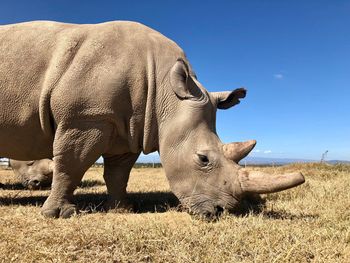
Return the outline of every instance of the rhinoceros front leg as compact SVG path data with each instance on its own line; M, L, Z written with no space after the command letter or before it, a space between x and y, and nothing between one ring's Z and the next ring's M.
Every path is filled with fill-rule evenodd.
M107 149L113 129L112 125L108 123L88 121L75 121L66 126L64 125L58 125L54 140L53 151L53 158L54 164L52 188L49 196L42 208L41 212L44 216L51 217L59 217L66 218L77 212L76 207L73 203L73 193L86 171Z
M104 206L106 210L117 208L130 209L132 207L127 200L127 195L126 190L130 172L140 153L128 153L126 154L110 156L104 156L104 177L106 184L109 196L107 201Z

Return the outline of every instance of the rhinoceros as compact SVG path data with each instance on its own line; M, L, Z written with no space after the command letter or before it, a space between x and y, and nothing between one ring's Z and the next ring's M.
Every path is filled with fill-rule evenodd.
M126 200L126 188L131 168L141 152L147 153L158 151L171 189L183 205L196 214L214 216L223 209L234 209L242 197L248 194L274 192L293 187L304 182L304 176L300 173L273 175L243 169L236 163L249 153L255 142L223 144L217 135L215 122L217 109L227 109L239 103L246 93L244 88L220 92L208 92L199 81L184 52L177 44L160 33L140 23L124 21L117 21L98 24L70 24L46 21L45 20L0 26L0 155L21 160L54 159L52 191L40 210L43 215L49 217L68 217L77 212L73 199L73 193L85 172L101 155L104 159L104 178L108 191L110 204L123 204Z
M15 175L20 179L23 186L32 189L38 189L44 187L50 186L52 182L53 168L53 161L50 159L33 160L27 161L22 161L11 159L10 158L9 162L12 169Z

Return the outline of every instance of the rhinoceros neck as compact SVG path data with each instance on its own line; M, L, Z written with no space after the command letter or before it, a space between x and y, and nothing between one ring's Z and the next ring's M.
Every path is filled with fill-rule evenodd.
M147 154L154 151L158 150L159 146L158 142L159 140L158 130L157 107L157 81L156 68L155 61L153 57L149 55L147 59L147 87L146 100L144 120L143 133L143 142L142 149L143 147L143 152Z
M135 72L139 72L139 74L133 73L131 77L138 85L133 88L130 93L130 97L132 105L133 113L128 121L129 125L123 127L128 129L124 130L123 134L127 135L127 139L129 143L129 150L132 152L138 152L142 151L146 154L159 150L159 142L160 128L162 120L162 113L166 106L168 104L164 98L167 97L165 87L163 84L164 76L168 73L158 69L169 66L161 62L157 61L155 54L149 50L144 59L144 64L138 68ZM135 76L138 75L138 80L135 81Z
M179 57L184 57L182 50L178 49L175 47L171 55L164 56L153 50L148 52L147 55L145 86L148 89L144 93L144 115L142 147L143 152L147 154L155 151L159 151L159 144L162 131L162 126L170 112L176 110L171 106L176 106L167 100L172 97L168 94L173 92L169 89L168 80L168 74L169 70Z

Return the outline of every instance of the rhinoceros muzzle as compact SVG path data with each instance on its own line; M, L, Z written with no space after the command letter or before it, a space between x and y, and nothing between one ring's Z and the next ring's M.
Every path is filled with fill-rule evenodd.
M285 190L299 185L305 182L304 176L300 173L292 173L272 175L266 173L254 171L249 172L243 169L239 173L237 182L233 185L232 194L229 196L225 195L218 198L211 198L204 195L196 195L197 197L191 197L181 200L182 203L186 204L189 209L190 213L201 215L209 219L217 218L221 215L223 211L234 212L244 197L248 195L273 193Z
M234 168L234 175L229 177L231 181L228 188L223 185L214 186L213 184L208 184L205 180L201 181L206 191L201 191L195 186L190 196L182 198L181 202L187 206L191 213L203 215L207 218L213 218L218 217L225 209L232 213L236 209L243 198L249 196L256 194L264 194L282 191L299 185L305 182L304 176L300 173L270 174L258 171L250 171L237 165L239 161L246 157L256 144L256 140L251 140L244 142L236 142L228 144L224 144L222 147L224 156L229 160L231 160ZM226 180L224 184L228 184Z
M36 190L49 187L51 184L51 180L48 178L46 179L37 180L39 179L26 180L22 182L23 186L31 190Z
M231 212L233 212L239 202L241 200L231 193L226 192L219 188L215 188L216 192L215 194L211 195L204 193L194 193L190 196L184 198L180 198L181 203L188 208L190 214L199 215L209 220L217 218L222 214L224 210Z
M216 203L209 199L206 199L199 202L190 204L187 201L188 212L194 215L198 215L210 220L218 218L223 212L227 208L222 205L220 205ZM186 202L182 202L185 203L187 203Z

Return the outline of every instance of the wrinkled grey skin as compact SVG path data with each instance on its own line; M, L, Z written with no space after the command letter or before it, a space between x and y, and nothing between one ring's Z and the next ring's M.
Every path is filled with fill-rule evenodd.
M52 160L48 159L37 160L27 161L21 161L10 159L10 165L14 172L16 176L20 179L23 186L33 190L42 188L50 186L52 182L53 170L53 164Z
M245 191L256 191L256 180L251 183L250 174L239 167L236 162L241 158L231 158L233 146L226 151L216 133L215 122L217 109L227 109L238 103L246 95L243 88L231 92L209 93L197 79L183 51L172 41L155 31L141 24L121 21L90 25L79 25L50 22L30 22L0 27L0 155L19 160L35 160L52 157L54 164L52 190L42 209L42 215L50 217L69 217L77 211L73 202L73 193L86 170L102 155L105 163L104 175L109 195L108 207L126 204L126 188L131 168L141 152L147 153L158 151L172 190L182 203L196 213L213 216L221 208L234 208Z

